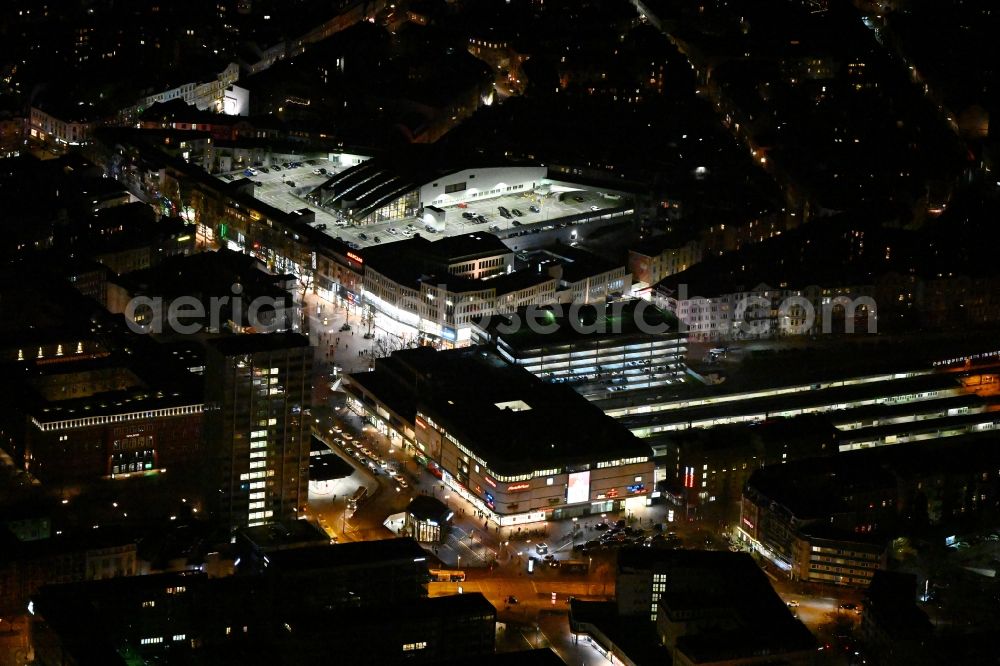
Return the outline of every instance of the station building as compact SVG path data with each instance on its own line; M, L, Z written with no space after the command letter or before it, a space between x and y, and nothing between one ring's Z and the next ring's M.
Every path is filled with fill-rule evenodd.
M550 384L477 348L436 352L426 347L398 352L377 361L373 372L350 375L345 383L351 407L389 436L391 442L404 447L446 485L484 512L489 520L502 526L630 510L646 505L653 483L653 463L647 446L568 387Z

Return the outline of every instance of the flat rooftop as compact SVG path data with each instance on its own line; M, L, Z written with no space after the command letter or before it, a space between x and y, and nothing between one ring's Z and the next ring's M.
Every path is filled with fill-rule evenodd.
M713 385L691 382L681 387L660 388L611 397L597 402L605 412L675 402L721 397L745 392L773 390L784 387L816 384L823 385L876 377L890 378L912 372L929 372L936 367L957 367L953 364L941 364L945 360L994 353L997 349L997 330L976 330L957 340L953 334L922 333L915 335L892 335L817 336L816 340L800 339L777 340L710 345L728 347L728 356L738 360L711 368L725 375L724 383ZM973 368L990 362L987 358L973 362Z
M571 320L569 310L565 308L560 312L551 307L521 308L513 315L493 315L485 328L491 338L497 338L504 346L519 353L538 352L562 345L570 346L574 343L611 339L627 339L633 337L651 338L678 338L676 318L671 314L657 308L646 301L634 300L605 306L587 305L581 306L575 311L576 317ZM529 315L533 312L533 319L545 328L529 325ZM667 333L650 333L646 331L665 329ZM516 330L507 332L513 324L517 324Z
M336 211L317 205L307 198L308 194L348 168L322 157L314 157L302 160L303 166L277 171L259 172L248 179L253 182L253 198L285 214L306 208L316 215L311 226L329 237L358 248L390 244L406 239L404 232L408 224L414 224L420 234L430 239L488 232L491 227L497 227L496 235L502 239L521 234L540 232L546 227L570 221L574 224L583 224L614 211L624 210L632 206L624 200L608 198L596 190L583 187L569 196L564 192L553 192L542 194L510 194L488 199L463 207L456 205L442 207L445 212L443 232L428 232L422 219L414 217L362 226L344 226ZM228 184L246 178L242 169L218 174L216 178ZM497 211L501 206L511 210L518 209L523 215L514 219L506 219ZM486 218L486 224L466 219L462 213L474 212ZM326 174L313 173L318 169L326 169ZM538 212L530 211L532 204L538 208Z
M570 388L546 383L522 368L510 366L478 347L436 352L428 347L401 351L377 362L375 373L383 372L408 385L415 394L418 410L427 414L476 454L496 472L513 475L531 472L543 466L559 466L650 455L649 447Z
M309 341L307 337L296 333L285 332L281 333L261 334L245 334L235 335L209 340L207 344L224 355L231 355L275 351L283 349L309 347Z
M361 541L330 545L323 545L279 551L268 554L269 569L294 573L307 570L357 566L375 565L381 562L391 562L406 561L417 562L426 557L424 550L412 538L400 538L371 541Z
M832 408L845 402L873 400L882 397L913 394L937 390L960 389L956 376L945 374L932 374L890 381L827 388L736 400L706 405L699 405L626 416L619 420L629 428L650 427L677 424L706 424L716 419L765 418L776 413L781 414L790 410L807 410Z
M795 461L779 465L773 465L755 470L747 484L748 488L785 507L799 520L824 518L832 514L845 513L852 510L846 499L856 493L889 489L895 492L896 480L892 473L877 465L857 465L856 461L841 455Z
M668 577L672 582L660 597L661 613L667 609L682 612L708 608L720 611L727 620L717 629L678 637L677 648L695 663L723 661L770 653L777 661L782 653L815 650L816 641L807 628L792 615L786 605L773 589L765 574L748 554L722 551L668 550L640 548L624 548L619 551L618 570L644 569L655 571L671 571Z

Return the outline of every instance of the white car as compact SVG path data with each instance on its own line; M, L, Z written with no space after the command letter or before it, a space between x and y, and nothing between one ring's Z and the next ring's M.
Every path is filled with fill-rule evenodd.
M397 235L399 232L394 228L389 228L388 227L387 232L392 235Z

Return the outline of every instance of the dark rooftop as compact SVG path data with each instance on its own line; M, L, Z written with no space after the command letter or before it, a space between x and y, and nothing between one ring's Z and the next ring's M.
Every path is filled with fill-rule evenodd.
M619 552L619 569L633 569L670 570L669 578L672 582L660 596L661 612L684 611L692 609L717 609L728 618L727 627L708 632L683 635L677 639L677 648L695 663L720 661L769 652L773 655L815 649L815 640L806 627L793 617L785 604L775 592L766 576L749 554L720 551L666 550L627 547Z
M522 368L510 366L478 349L465 349L437 352L427 348L400 351L377 362L375 372L390 375L415 394L418 408L427 413L478 455L496 472L510 474L527 473L545 464L579 464L624 457L650 456L649 447L568 387L545 383Z
M539 266L539 270L548 270L558 265L561 269L561 280L572 283L597 275L609 272L619 268L624 268L624 264L612 262L581 248L559 243L550 246L529 255L529 262Z
M746 487L789 510L800 521L825 517L833 514L850 512L851 507L845 498L856 494L885 489L896 490L896 479L890 472L878 466L870 465L857 465L853 460L842 455L793 462L781 465L774 465L758 469L751 476Z
M259 334L246 334L236 335L210 340L208 345L224 355L229 356L233 355L275 351L309 346L308 338L297 333L285 332L283 333Z
M496 254L507 254L513 252L494 234L483 232L475 232L451 236L432 242L427 250L446 263L461 259Z
M427 495L418 495L412 499L407 508L407 512L419 520L432 520L440 523L445 521L449 515L453 514L450 508L435 497Z
M519 309L513 316L501 314L491 317L486 327L492 339L495 335L509 348L519 350L548 347L587 340L617 337L639 336L644 338L665 335L676 336L677 320L669 313L657 308L646 301L633 300L610 304L606 306L586 305L578 307L576 321L571 321L568 312L562 309L547 306ZM532 313L546 328L544 333L535 330L527 324ZM642 328L649 330L665 329L666 333L662 334L642 332ZM508 333L501 330L508 330L511 324L518 324L515 331ZM549 330L554 324L555 330Z
M329 544L329 537L307 520L296 520L283 523L276 523L244 528L240 531L240 535L262 551L268 552L290 548L299 548Z
M407 560L414 562L426 557L424 550L411 537L385 540L351 542L333 545L326 545L278 551L269 555L269 569L292 572L297 572L320 568L373 565L382 562L386 563Z

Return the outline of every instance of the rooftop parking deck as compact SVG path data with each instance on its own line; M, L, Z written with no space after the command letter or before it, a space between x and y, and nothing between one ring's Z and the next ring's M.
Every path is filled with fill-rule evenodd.
M314 227L357 248L401 240L419 233L432 239L476 232L490 231L501 238L552 230L569 218L573 224L585 224L613 213L621 216L624 206L631 207L631 201L592 190L532 192L505 195L476 202L445 207L444 228L431 227L420 216L366 225L352 225L335 211L314 204L305 197L332 176L348 168L325 159L316 158L302 161L300 166L287 168L282 165L229 172L217 176L227 182L247 178L255 183L254 198L285 212L307 208L315 213ZM509 219L500 213L501 206L511 212Z

